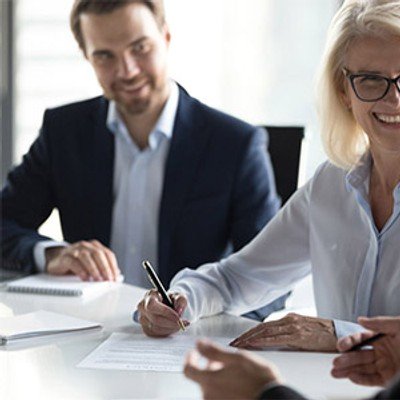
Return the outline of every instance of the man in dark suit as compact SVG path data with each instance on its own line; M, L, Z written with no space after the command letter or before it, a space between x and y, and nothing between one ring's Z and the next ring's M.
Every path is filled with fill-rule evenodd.
M122 269L127 282L141 286L149 286L140 265L141 260L148 259L157 267L162 280L167 284L180 268L218 260L233 250L237 251L254 237L276 212L280 204L276 191L269 157L265 150L266 140L264 132L244 122L210 108L196 100L168 77L167 58L170 36L164 17L162 0L122 1L76 0L71 15L72 30L86 58L92 65L103 90L104 96L46 111L40 134L21 164L11 172L1 195L3 210L2 244L3 256L11 262L19 262L24 269L47 271L51 274L75 273L83 279L114 280ZM65 242L59 243L39 234L37 230L54 208L59 210ZM281 300L275 304L278 309L284 304Z
M200 368L197 364L197 357L196 352L189 353L185 364L184 374L199 384L206 399L258 399L262 400L275 399L291 399L306 400L301 394L283 383L275 366L260 357L255 356L249 352L235 352L227 351L209 342L201 341L197 344L197 351L209 361L206 368ZM373 399L400 399L400 317L376 317L374 318L359 318L358 322L369 330L340 339L337 348L344 353L336 358L333 363L332 375L337 378L348 378L356 383L371 386L388 386L375 395ZM377 334L379 332L385 335L372 344L372 348L355 351L349 351L352 347Z
M278 385L270 388L265 389L262 393L258 398L260 400L304 400L308 399L295 390L285 385ZM394 379L392 383L388 385L388 387L380 391L370 399L395 400L400 398L400 375L398 378Z

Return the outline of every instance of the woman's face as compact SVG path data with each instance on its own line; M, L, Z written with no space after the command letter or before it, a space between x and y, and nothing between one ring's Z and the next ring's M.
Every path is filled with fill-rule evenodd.
M346 105L350 107L356 120L366 133L369 138L372 151L388 155L395 153L400 154L400 93L398 88L400 79L396 82L397 86L393 83L390 84L390 89L382 99L369 102L362 101L356 96L349 79L346 78L344 98ZM383 91L386 83L374 75L378 75L392 79L400 76L400 37L393 37L388 38L370 37L355 40L350 47L345 58L345 67L349 75L363 74L372 75L368 77L358 77L354 81L362 95L375 92L379 93L383 86ZM377 82L381 82L376 89Z

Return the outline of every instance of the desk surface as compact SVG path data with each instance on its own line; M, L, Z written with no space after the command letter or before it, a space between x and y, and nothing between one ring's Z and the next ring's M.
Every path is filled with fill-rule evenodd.
M199 388L179 373L140 372L77 369L76 365L114 331L140 333L140 326L132 323L131 318L132 311L142 296L143 290L122 283L120 287L94 299L86 300L53 296L18 294L0 291L0 317L22 314L41 309L63 313L100 322L105 328L101 331L68 335L37 340L27 343L0 348L0 400L27 399L86 399L181 398L200 398L201 394ZM358 386L349 382L331 378L329 373L331 361L334 355L315 353L265 351L257 353L275 363L279 368L286 381L312 398L327 398L344 399L366 397L377 390ZM204 319L193 325L185 334L205 337L210 336L234 337L254 325L253 321L226 315Z

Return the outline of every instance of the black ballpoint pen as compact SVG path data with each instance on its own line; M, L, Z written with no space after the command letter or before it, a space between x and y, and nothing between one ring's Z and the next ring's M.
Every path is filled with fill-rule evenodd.
M165 304L174 310L174 306L172 301L164 287L161 282L158 276L154 270L150 262L146 260L142 262L142 265L146 272L151 282L154 287L161 295ZM183 322L180 318L179 321L180 330L185 331L185 327Z
M356 344L353 346L348 350L346 352L359 350L363 347L373 343L379 339L385 336L385 334L381 333L379 333L369 338L364 340L357 344Z

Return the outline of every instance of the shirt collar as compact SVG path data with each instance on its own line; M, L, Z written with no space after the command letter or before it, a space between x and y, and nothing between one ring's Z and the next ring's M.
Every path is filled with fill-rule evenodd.
M373 221L373 216L369 200L370 180L372 161L372 156L369 151L361 157L359 162L346 174L346 187L349 192L354 191L356 200L369 217L371 221ZM384 229L378 232L374 223L372 222L374 229L377 235L382 235L393 223L400 215L400 182L393 191L394 203L394 207L393 214L385 225Z
M170 94L166 103L149 137L149 145L151 148L155 148L159 142L162 135L168 139L172 137L175 119L178 107L179 99L179 91L178 86L175 81L170 80ZM125 136L129 135L125 124L118 112L115 101L110 100L107 114L106 125L113 134L121 134Z
M177 85L174 81L170 81L170 93L169 97L155 126L152 131L152 133L157 131L163 133L166 137L170 138L172 137L175 119L178 107L179 97L179 90Z
M370 178L372 162L372 157L370 152L368 151L361 157L359 162L347 173L346 178L346 187L348 191L354 190L362 194L365 199L368 195L369 191ZM393 193L395 202L400 204L400 182L395 188Z
M371 168L372 158L370 152L368 151L361 157L359 161L346 175L346 186L348 191L355 190L361 194L366 198L369 190L369 181Z

